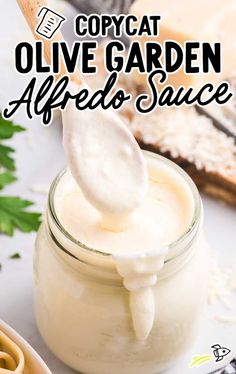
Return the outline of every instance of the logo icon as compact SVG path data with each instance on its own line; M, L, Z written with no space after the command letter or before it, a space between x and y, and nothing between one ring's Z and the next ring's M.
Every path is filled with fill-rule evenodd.
M231 352L231 350L227 348L223 347L222 347L218 344L214 345L210 348L213 348L213 353L216 358L216 362L223 360L223 358Z
M212 354L202 355L198 355L194 356L189 364L189 366L190 368L197 367L210 362L214 360L214 358L216 363L223 360L225 356L227 356L231 351L230 349L220 346L222 345L216 344L211 347L213 350L213 356Z
M66 17L44 6L40 10L37 16L38 17L42 17L40 21L35 30L35 32L44 37L48 39L51 39L56 32L56 31L60 29L62 23L66 21Z

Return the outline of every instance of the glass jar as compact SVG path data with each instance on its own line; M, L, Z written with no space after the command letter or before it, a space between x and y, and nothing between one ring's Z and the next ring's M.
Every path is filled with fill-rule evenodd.
M208 250L202 231L202 219L203 211L199 194L194 184L184 171L169 160L146 151L146 158L156 159L167 164L182 176L190 188L194 202L194 212L191 223L186 232L175 242L170 244L163 266L157 273L157 282L152 288L155 306L155 313L153 325L149 335L145 340L138 340L134 333L129 302L129 292L122 283L122 278L117 271L115 260L110 254L87 247L69 234L58 219L57 210L60 205L60 187L69 188L67 176L68 171L64 170L54 181L50 190L46 217L37 235L34 265L35 271L35 306L38 328L48 346L61 360L74 369L87 374L155 374L172 365L175 361L192 343L197 332L206 300L208 267L207 262ZM57 200L57 209L54 207Z

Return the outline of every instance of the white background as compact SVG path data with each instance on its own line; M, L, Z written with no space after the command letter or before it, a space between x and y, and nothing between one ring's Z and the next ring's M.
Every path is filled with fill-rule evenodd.
M2 268L0 275L0 317L14 328L27 339L42 357L54 374L69 374L74 372L67 368L48 351L37 330L34 317L32 297L33 290L32 261L35 235L16 232L13 238L0 236L0 261ZM5 192L33 200L36 204L35 210L43 212L46 204L46 195L32 192L31 187L35 185L42 185L49 186L52 180L65 164L64 156L61 144L61 129L60 118L48 128L44 128L38 119L31 121L27 120L22 110L15 118L15 122L27 127L27 132L16 135L9 144L13 144L16 149L17 173L19 180L8 188ZM17 74L14 70L14 45L23 40L32 40L31 35L19 10L14 0L0 1L0 108L5 107L10 99L17 98L30 78L30 74L24 77ZM223 266L227 266L236 263L236 211L223 203L203 196L205 215L205 229L212 249L214 253L218 252ZM198 354L207 354L211 353L210 345L218 343L232 349L232 356L236 354L236 329L235 325L224 326L212 318L215 313L226 313L220 305L209 309L206 318L205 326L201 330L199 339L182 360L178 366L169 370L167 374L183 374L190 372L203 374L222 365L217 364L206 365L196 369L188 369L188 364L192 356ZM60 10L70 18L74 15L71 9L65 7L64 3L54 0L53 5L57 4ZM68 40L72 38L72 23L67 23L67 27L63 30ZM11 260L7 257L16 252L20 252L22 258L18 260ZM231 313L236 315L236 303ZM229 356L226 361L230 360Z

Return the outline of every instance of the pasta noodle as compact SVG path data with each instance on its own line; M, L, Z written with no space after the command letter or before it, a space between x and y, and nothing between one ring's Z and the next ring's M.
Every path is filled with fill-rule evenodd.
M13 342L10 338L1 331L0 332L0 374L8 374L12 373L19 374L23 374L23 372L25 364L24 356L22 351L18 345Z

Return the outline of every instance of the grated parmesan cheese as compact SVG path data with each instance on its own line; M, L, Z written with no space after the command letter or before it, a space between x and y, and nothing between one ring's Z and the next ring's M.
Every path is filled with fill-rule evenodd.
M224 268L219 265L219 256L214 254L212 256L213 259L210 268L208 290L208 305L214 305L217 303L225 309L223 310L228 310L229 314L222 314L214 315L213 318L222 323L229 324L236 324L236 312L232 310L233 308L232 297L236 290L236 267L235 265L230 268Z
M212 120L208 117L200 114L196 111L195 107L188 106L177 108L160 108L147 115L142 115L138 114L133 110L133 118L127 125L134 134L139 133L144 143L158 146L162 153L169 152L173 158L182 158L194 164L198 170L204 170L207 172L216 172L223 175L231 176L235 176L236 172L236 150L235 139L227 135L215 127ZM211 109L216 117L218 118L233 135L236 131L235 123L236 113L236 98L226 105L221 107L214 105ZM236 78L232 77L231 82L232 91L236 94ZM129 89L129 86L124 80L123 82Z
M236 324L236 318L235 316L221 315L215 315L214 317L217 321L225 324L230 324L230 325L234 324L232 325Z
M116 88L123 88L128 93L132 94L133 99L126 103L122 109L118 112L122 119L133 134L139 133L144 143L158 146L162 153L169 152L174 159L180 157L194 164L198 170L203 170L207 172L215 172L225 176L236 176L236 146L233 137L230 137L215 127L211 119L204 115L199 114L194 107L166 108L160 108L149 114L145 115L138 114L135 110L134 105L134 101L140 90L142 93L145 89L140 87L135 83L132 75L127 75L120 73L119 80ZM103 64L105 46L109 39L99 43L99 48L96 53L96 61L99 71L96 80L87 77L88 83L94 88L101 88L104 84L108 74ZM233 133L235 132L235 99L223 107L217 109L215 104L211 111L223 121L228 129ZM230 81L232 89L236 93L236 76L233 75Z
M194 107L186 107L184 108L163 108L147 116L135 115L129 126L133 133L139 132L144 142L148 144L155 144L160 148L161 152L169 152L173 158L181 157L192 163L194 163L199 170L203 169L208 172L217 172L229 175L236 173L236 147L233 138L229 137L224 133L216 129L213 124L212 120L203 115L199 115Z
M38 185L32 185L30 188L31 191L37 193L47 195L49 191L49 186L40 184Z

